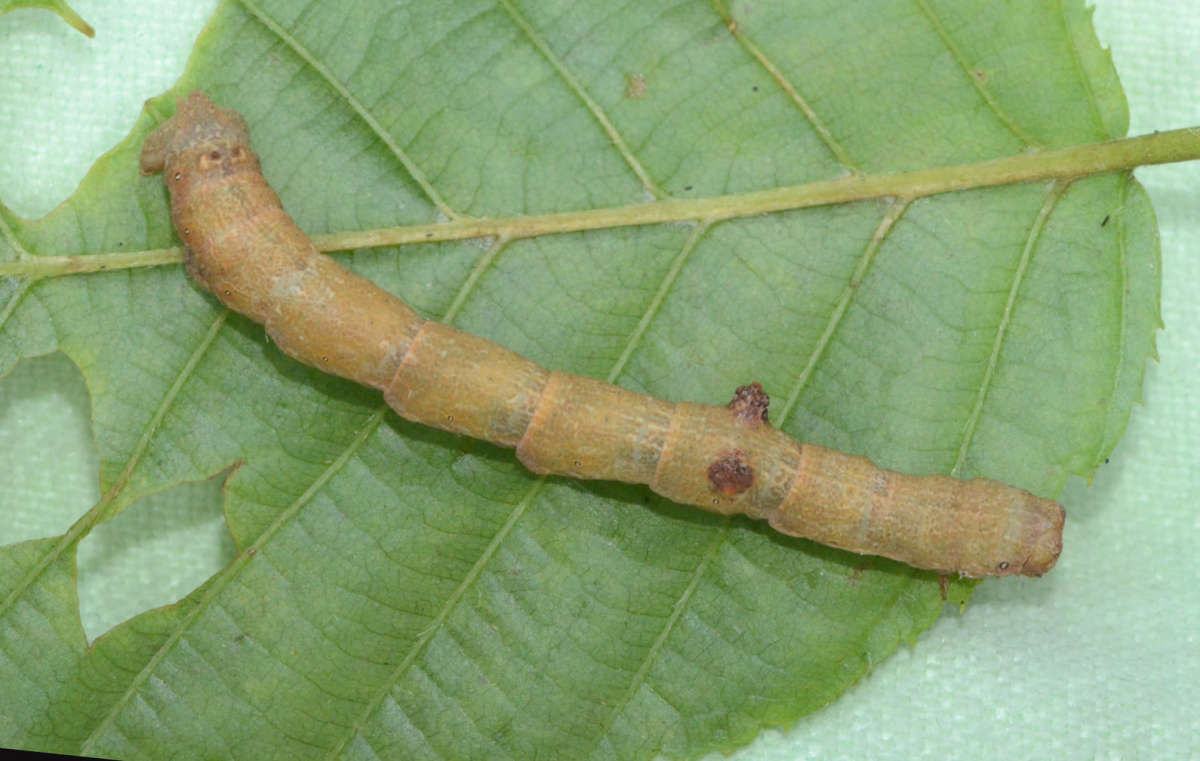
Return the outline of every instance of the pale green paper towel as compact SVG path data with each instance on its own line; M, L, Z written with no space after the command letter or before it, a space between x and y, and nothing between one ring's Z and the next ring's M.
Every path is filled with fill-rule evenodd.
M949 612L911 649L905 647L840 699L784 733L768 732L735 757L744 761L789 759L1200 759L1200 491L1200 217L1200 164L1138 170L1158 212L1163 242L1163 311L1167 329L1159 337L1160 362L1149 367L1144 406L1135 408L1129 431L1090 488L1075 480L1061 496L1070 513L1063 560L1048 578L990 581L981 586L965 614ZM0 198L19 214L40 216L69 195L94 159L126 134L144 99L169 87L182 70L194 38L216 3L76 2L75 7L98 31L90 41L45 12L21 11L0 18L0 54L7 65L0 79ZM81 449L62 442L90 440L89 404L78 373L61 356L22 363L0 386L0 459L6 466L0 497L0 543L60 533L97 499L95 455L73 462L59 454ZM83 542L80 554L80 596L85 627L92 638L133 613L178 599L214 571L232 552L219 510L218 483L179 488L126 512ZM1200 124L1200 26L1194 0L1101 0L1095 19L1101 41L1110 46L1130 103L1131 133Z

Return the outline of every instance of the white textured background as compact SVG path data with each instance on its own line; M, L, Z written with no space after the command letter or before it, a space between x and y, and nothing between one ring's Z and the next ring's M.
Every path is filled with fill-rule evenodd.
M811 759L1200 759L1200 370L1200 164L1138 169L1158 213L1162 238L1164 331L1159 337L1160 362L1149 366L1144 395L1123 441L1089 487L1076 479L1061 496L1069 511L1065 552L1056 570L1045 579L992 581L980 586L965 614L949 611L917 644L898 653L830 707L800 721L787 732L767 732L736 756L740 761ZM216 0L153 2L77 0L74 8L97 29L91 41L46 12L18 11L0 19L0 200L22 216L39 217L69 196L94 160L128 133L144 99L168 88L181 73L193 42ZM65 443L90 441L89 402L79 373L61 355L22 362L0 387L0 544L62 532L98 499L95 449ZM233 551L220 514L218 483L186 485L135 506L85 540L80 551L80 596L84 624L90 638L148 607L174 602L214 572ZM1110 46L1130 104L1131 134L1200 124L1200 13L1195 0L1097 0L1096 25L1101 42ZM83 449L91 453L74 460L68 454Z

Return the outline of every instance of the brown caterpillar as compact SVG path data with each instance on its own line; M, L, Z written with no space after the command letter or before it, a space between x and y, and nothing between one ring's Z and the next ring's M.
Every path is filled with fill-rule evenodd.
M961 480L941 475L913 476L882 469L863 458L796 441L768 424L768 397L757 383L740 388L728 406L665 401L582 376L548 370L491 341L423 318L396 298L320 253L282 208L249 146L247 124L237 112L216 107L199 91L179 103L176 114L146 137L141 157L143 174L165 169L174 225L185 245L187 272L226 306L261 323L282 351L309 365L382 390L388 404L403 418L516 449L519 460L534 473L641 483L669 499L723 514L740 513L767 521L779 531L859 553L887 556L914 566L972 577L1046 573L1060 556L1064 511L1057 503L988 479Z

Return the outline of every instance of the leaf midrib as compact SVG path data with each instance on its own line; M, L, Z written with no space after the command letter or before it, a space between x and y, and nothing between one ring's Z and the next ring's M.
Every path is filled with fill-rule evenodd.
M718 196L504 218L461 217L454 221L311 236L318 250L325 252L488 238L516 239L614 228L754 217L771 213L881 199L901 198L916 200L946 193L1041 181L1066 180L1130 170L1138 167L1200 159L1200 127L1190 127L1104 142L1030 152L1002 158L887 174L861 175L786 187ZM181 263L182 247L149 250L33 257L0 263L0 275L41 278Z

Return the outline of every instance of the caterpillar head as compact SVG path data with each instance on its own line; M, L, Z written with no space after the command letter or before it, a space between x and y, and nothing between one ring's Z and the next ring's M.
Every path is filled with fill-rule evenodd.
M198 91L178 101L176 113L148 135L143 144L139 167L144 175L162 170L198 172L203 176L218 171L229 172L240 164L257 161L248 146L249 134L245 120L234 110L217 107L204 93Z

